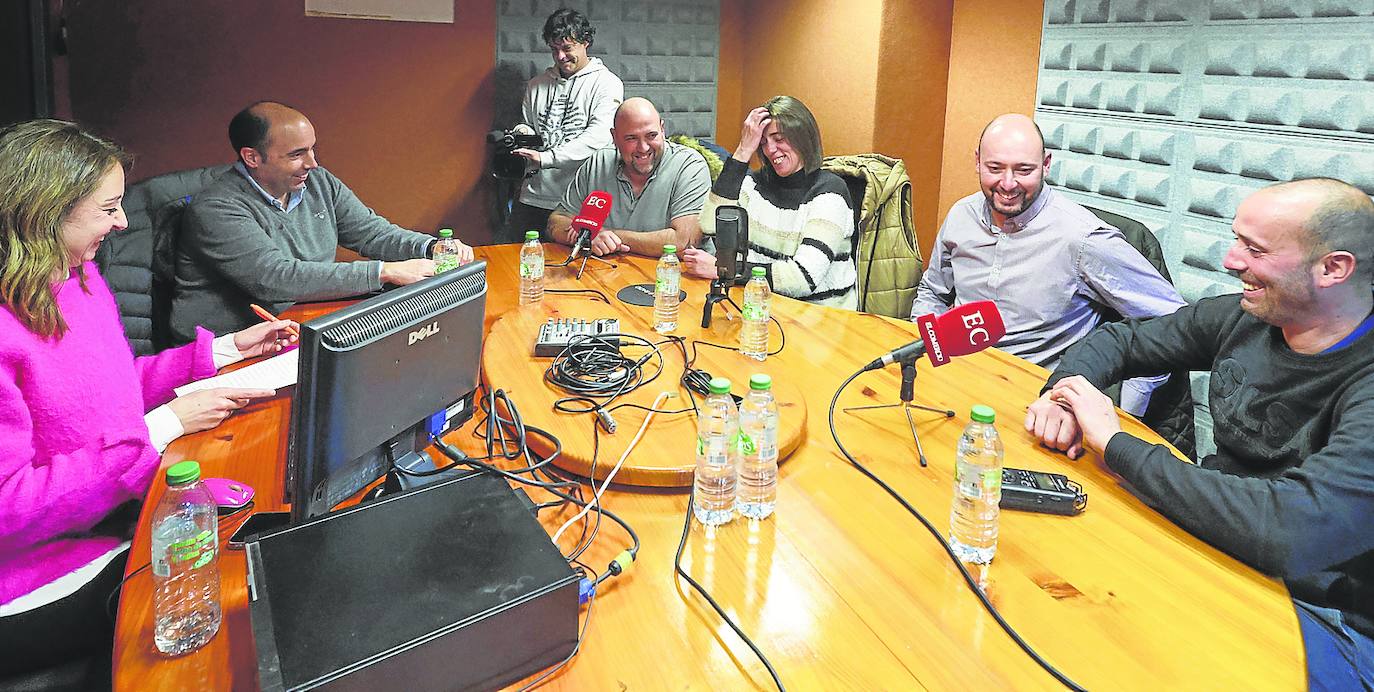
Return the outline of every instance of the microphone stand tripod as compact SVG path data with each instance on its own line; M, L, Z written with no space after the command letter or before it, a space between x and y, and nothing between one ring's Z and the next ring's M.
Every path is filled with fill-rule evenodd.
M955 412L951 410L913 404L914 394L914 385L917 372L916 367L916 361L920 355L914 355L900 361L901 366L902 378L900 393L901 403L869 405L845 408L845 412L864 410L900 407L906 416L918 455L920 466L924 467L929 466L912 416L913 409L934 413L939 413L948 418L955 416Z
M590 247L591 233L583 229L575 240L566 259L559 264L553 265L557 267L568 266L577 260L580 254L582 260L576 272L575 278L580 280L589 259L595 260L613 268L617 267L615 263L592 254Z
M593 254L589 248L582 249L582 260L576 272L575 278L580 280L585 269L588 260L595 260L613 268L618 265Z
M728 292L729 287L734 283L731 279L719 278L712 280L710 291L705 300L701 324L701 328L710 328L713 310L717 304L723 301L735 305Z

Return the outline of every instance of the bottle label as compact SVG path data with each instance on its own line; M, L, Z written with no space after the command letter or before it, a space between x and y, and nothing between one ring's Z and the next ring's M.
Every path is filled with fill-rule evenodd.
M972 474L963 471L956 464L955 481L955 486L960 495L970 498L989 497L1000 494L1001 472L997 469L986 469L978 473Z
M449 253L445 253L436 258L435 263L435 270L436 274L446 272L455 269L459 266L459 262L457 256Z
M747 434L741 433L739 437L739 450L741 454L751 456L757 454L759 450L753 439Z
M1000 488L1002 475L999 469L988 469L981 472L982 489L983 493L989 496L1000 493Z
M744 319L751 321L763 321L769 318L767 307L760 302L752 301L745 301L741 311Z
M760 460L767 461L776 459L778 455L777 444L777 433L775 428L767 427L761 434L757 443Z
M190 569L199 569L213 560L216 554L217 544L215 532L208 530L204 530L195 536L170 543L164 551L154 557L153 564L153 572L156 576L171 577L171 567L173 563L191 562Z
M758 460L766 462L775 459L777 455L776 428L769 426L761 429L755 428L752 435L743 431L739 434L738 450L741 454L747 456L757 456Z
M544 262L542 257L535 256L531 257L522 258L520 265L520 277L523 279L539 279L543 277L544 273Z
M675 295L679 293L680 287L680 277L675 273L664 271L659 271L656 276L655 289L656 293L661 294Z
M727 439L719 436L705 437L699 436L697 440L697 455L704 458L707 464L721 466L731 464L731 447L737 447L739 443L739 437L737 433L734 437Z

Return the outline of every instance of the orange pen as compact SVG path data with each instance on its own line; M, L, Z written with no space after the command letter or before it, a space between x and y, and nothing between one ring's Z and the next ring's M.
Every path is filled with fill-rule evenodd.
M274 322L280 319L257 304L250 304L250 308L262 319L269 322ZM294 326L287 326L286 331L293 336L299 338L299 332Z

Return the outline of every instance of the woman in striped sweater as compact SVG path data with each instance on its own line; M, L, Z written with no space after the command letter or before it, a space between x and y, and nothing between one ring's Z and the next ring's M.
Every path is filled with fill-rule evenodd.
M857 274L851 251L854 228L853 208L846 185L837 175L819 169L823 156L820 135L814 117L802 102L789 96L777 96L750 112L744 122L740 143L715 182L700 216L704 235L713 237L715 210L722 205L736 205L746 209L749 219L749 246L746 259L750 266L765 266L773 291L799 300L853 309L857 306ZM682 255L687 274L703 278L717 278L716 257L706 250L688 248ZM747 166L755 151L763 161L761 169L751 172Z

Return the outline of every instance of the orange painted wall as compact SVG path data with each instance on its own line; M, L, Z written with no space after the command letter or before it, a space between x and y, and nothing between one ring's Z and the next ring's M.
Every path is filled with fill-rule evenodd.
M132 181L169 171L233 161L226 133L228 119L240 108L257 99L282 100L302 110L316 126L320 160L378 212L401 225L425 231L451 225L468 242L485 242L488 192L482 173L487 155L481 133L491 129L496 16L491 0L457 0L455 24L408 23L303 17L302 3L270 0L189 3L176 0L140 0L136 2L67 2L70 54L68 65L72 116L130 149L137 156Z
M919 239L928 235L932 239L939 222L937 214L947 92L949 81L950 26L954 0L889 0L884 3L878 69L876 76L877 90L873 150L903 159L912 182L913 217ZM928 257L927 249L923 249L923 257Z
M827 154L879 152L903 159L913 180L913 212L919 238L932 237L937 226L949 71L950 30L955 0L865 0L857 3L828 0L789 2L778 0L721 0L721 55L718 84L717 140L729 150L738 142L739 125L748 109L779 92L801 97L814 112L822 129Z
M718 115L714 139L731 150L737 143L743 118L747 110L743 102L744 61L746 54L745 38L748 34L745 25L747 18L747 0L721 0L719 8L719 48L717 74L717 94L716 107Z
M802 100L817 118L827 155L872 151L877 88L878 38L882 20L882 3L873 1L839 2L832 0L721 0L721 60L718 105L717 140L728 150L733 150L739 139L740 126L748 110L777 94L787 94Z
M987 123L999 114L1010 112L1033 114L1044 3L1019 0L955 0L949 66L949 88L946 109L939 205L939 216L941 220L955 201L979 190L973 158L979 135ZM934 237L923 238L923 252L927 252Z

